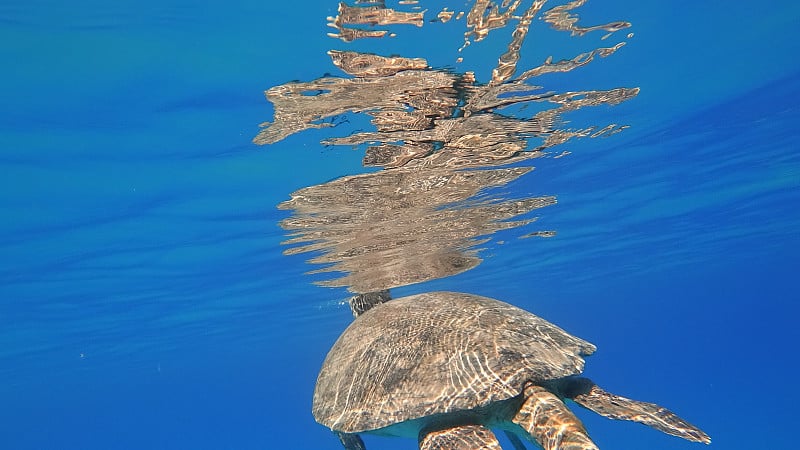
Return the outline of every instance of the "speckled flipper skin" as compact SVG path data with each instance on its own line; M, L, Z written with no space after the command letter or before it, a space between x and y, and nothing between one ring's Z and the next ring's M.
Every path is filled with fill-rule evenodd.
M611 419L635 421L646 425L668 434L683 438L695 442L710 443L710 437L698 428L682 419L667 409L656 404L629 399L604 391L588 378L578 377L573 377L564 380L559 388L563 396L571 399L581 406Z
M582 423L566 406L559 397L541 386L533 385L527 385L524 391L525 401L515 416L512 421L527 431L544 450L598 450L597 446L591 441Z
M420 450L501 450L500 444L492 432L486 427L479 425L464 425L437 431L433 431L425 434L421 437L419 445Z

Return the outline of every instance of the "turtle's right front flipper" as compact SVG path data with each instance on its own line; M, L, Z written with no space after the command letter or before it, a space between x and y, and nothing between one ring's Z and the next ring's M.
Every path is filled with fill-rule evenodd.
M710 437L700 429L682 419L667 409L656 404L628 399L605 391L587 378L577 377L563 380L559 389L564 397L571 399L581 406L611 419L635 421L644 424L668 434L683 438L695 442L710 443Z

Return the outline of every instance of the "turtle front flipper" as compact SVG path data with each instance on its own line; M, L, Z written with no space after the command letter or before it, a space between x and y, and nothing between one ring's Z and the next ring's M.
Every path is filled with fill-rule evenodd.
M479 425L465 425L429 432L420 436L419 446L420 450L501 450L500 444L492 432L486 427Z
M365 444L358 434L338 432L335 432L340 441L345 449L346 450L366 450Z
M591 441L582 423L567 407L558 396L543 387L535 385L527 385L524 390L524 402L512 420L516 424L520 426L545 450L598 450L597 446Z
M589 379L577 377L563 380L560 386L561 395L571 399L581 406L611 419L635 421L644 424L668 434L683 438L695 442L710 443L710 437L698 428L682 419L667 409L656 404L633 400L604 391Z

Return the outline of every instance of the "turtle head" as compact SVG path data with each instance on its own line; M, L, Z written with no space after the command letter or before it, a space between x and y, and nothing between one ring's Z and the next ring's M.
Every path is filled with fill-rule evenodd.
M349 299L349 304L354 317L357 317L366 311L378 304L383 303L391 299L388 289L379 291L356 295Z

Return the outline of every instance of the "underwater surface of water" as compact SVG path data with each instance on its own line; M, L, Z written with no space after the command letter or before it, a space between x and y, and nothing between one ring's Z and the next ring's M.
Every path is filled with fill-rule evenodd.
M276 207L299 189L379 169L362 167L363 146L325 146L319 141L370 129L364 115L350 114L340 127L304 130L268 146L250 142L274 112L262 91L292 81L307 82L326 75L343 76L325 52L332 49L426 58L431 67L473 72L485 83L508 42L509 28L457 52L463 42L464 20L391 27L398 37L346 42L328 37L325 17L337 15L337 2L316 0L307 3L238 1L202 4L172 0L163 2L6 2L0 6L0 57L4 62L0 95L0 447L12 449L267 448L341 448L333 435L310 415L315 377L328 349L351 320L347 289L314 285L332 277L306 262L310 254L283 255L286 232L278 225L293 213ZM687 2L654 5L624 0L591 0L575 11L585 23L627 20L634 25L604 41L602 30L579 37L547 32L546 23L534 20L519 66L526 69L612 44L632 31L624 47L573 72L544 74L537 82L557 92L638 86L638 96L616 106L599 105L562 118L569 125L617 123L631 126L609 137L571 140L522 165L536 169L489 193L503 199L556 195L558 203L524 216L537 222L496 232L478 246L481 263L471 271L396 288L394 296L434 290L455 290L490 296L524 308L599 346L585 372L609 391L664 405L705 430L719 449L791 448L797 392L793 387L799 292L796 277L800 247L800 158L797 145L800 120L800 45L794 35L800 8L790 1L736 7ZM699 446L632 423L612 421L582 410L576 411L601 449L687 449ZM414 441L367 436L367 448L415 448ZM423 2L429 19L445 7L468 11L468 3ZM519 237L541 230L556 231L554 237Z

